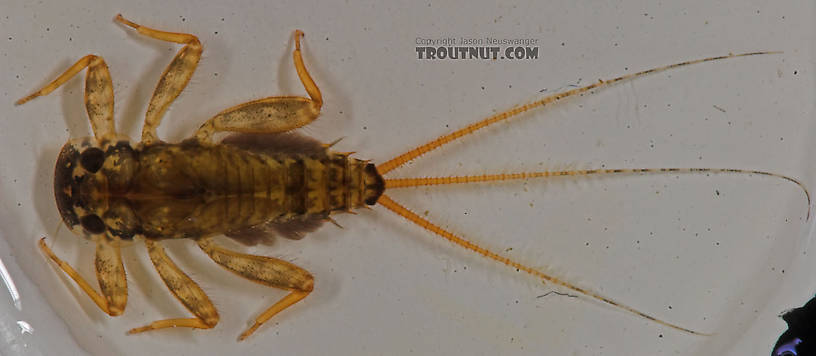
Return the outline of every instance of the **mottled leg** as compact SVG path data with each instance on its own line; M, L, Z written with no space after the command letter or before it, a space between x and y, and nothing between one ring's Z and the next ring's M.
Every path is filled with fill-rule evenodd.
M219 316L216 309L205 293L193 280L177 267L171 259L166 255L162 246L157 242L146 240L145 242L152 262L168 288L185 307L193 314L196 318L176 318L156 321L148 325L129 330L127 334L131 334L171 327L183 327L207 329L212 328L219 322Z
M142 133L142 143L149 144L158 140L156 131L166 110L185 88L193 74L201 57L203 49L197 37L190 34L160 31L139 25L124 18L120 15L115 16L116 21L135 29L141 34L156 39L185 45L177 54L165 70L160 79L154 92L148 107Z
M94 134L97 140L101 143L111 142L116 136L113 113L114 109L114 97L111 77L105 61L100 57L93 55L86 55L69 68L53 81L41 89L17 101L15 105L21 105L37 97L47 95L62 85L74 76L87 67L84 100Z
M239 336L239 340L243 340L250 335L265 322L281 311L296 303L307 296L313 290L314 280L309 272L295 265L285 261L269 257L244 254L228 250L215 245L210 238L199 240L198 244L202 250L208 254L214 261L230 271L250 280L267 286L291 291L292 292L267 309L256 318L254 324Z
M321 93L305 67L301 54L301 47L300 40L304 33L299 30L294 32L295 48L293 55L293 59L297 73L310 98L291 96L270 97L240 104L223 111L210 119L201 126L196 133L196 138L202 142L209 142L215 132L228 131L251 133L275 133L284 132L301 127L315 120L319 114L323 102Z
M44 237L39 242L39 247L45 255L55 262L95 303L104 312L112 316L117 316L123 314L127 301L127 284L125 272L121 258L119 239L115 237L109 240L102 236L97 243L95 263L98 282L100 286L101 295L94 290L86 280L82 277L67 263L55 255L51 249L46 245Z

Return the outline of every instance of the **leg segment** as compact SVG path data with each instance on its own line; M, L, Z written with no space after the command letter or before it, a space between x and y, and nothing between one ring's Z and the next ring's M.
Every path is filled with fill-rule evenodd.
M100 143L110 142L116 137L113 113L114 109L114 97L111 77L105 61L100 57L93 55L86 55L69 68L62 74L50 83L41 89L17 101L15 105L21 105L37 97L47 95L62 85L74 76L87 67L84 100L94 135Z
M149 255L156 269L168 288L189 311L194 314L196 318L176 318L156 321L145 326L129 330L127 334L131 334L171 327L184 327L206 329L214 327L219 322L219 316L214 306L202 289L188 276L176 266L172 260L165 254L164 249L159 243L149 240L145 240Z
M199 247L205 252L217 263L223 267L240 276L255 282L271 287L289 290L291 293L260 314L255 320L254 324L240 335L239 340L243 340L250 335L265 322L281 311L296 303L307 296L313 290L314 280L310 273L303 269L288 262L270 257L258 256L239 253L225 249L214 244L210 238L198 240Z
M121 258L119 240L115 237L108 241L103 237L97 242L96 259L95 263L97 277L102 294L97 293L84 278L79 275L70 265L55 255L45 242L45 238L41 239L38 244L43 253L57 264L95 303L104 312L112 316L117 316L123 314L127 301L127 284L125 272Z
M308 94L312 100L316 110L318 113L323 104L321 92L308 72L303 61L301 53L301 38L304 37L304 33L300 30L296 30L294 34L295 48L293 55L293 61L298 75Z
M300 40L304 33L298 30L294 33L295 47L293 58L297 73L310 98L291 96L270 97L241 104L223 111L210 119L201 126L196 133L196 138L203 142L209 142L214 133L222 131L229 131L251 133L273 133L284 132L301 127L315 120L319 114L323 103L321 93L305 67L301 54L301 47Z
M201 57L203 49L197 37L190 34L160 31L136 24L124 18L120 15L115 16L116 21L135 29L141 34L159 40L177 43L185 45L177 54L165 70L160 79L154 92L148 107L142 133L142 143L149 144L158 140L156 131L166 110L185 88L193 74Z

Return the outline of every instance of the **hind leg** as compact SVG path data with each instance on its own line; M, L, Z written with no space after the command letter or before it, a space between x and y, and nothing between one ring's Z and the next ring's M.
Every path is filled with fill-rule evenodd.
M223 111L210 119L199 128L195 136L200 142L211 142L212 135L217 132L229 131L251 133L275 133L284 132L301 127L315 120L319 114L323 102L321 93L305 67L301 54L301 38L304 33L298 30L294 32L295 48L293 55L293 59L297 73L310 98L294 96L286 96L270 97L240 104Z
M309 295L313 289L314 280L309 272L295 265L285 261L269 257L244 254L228 250L214 244L211 238L198 240L199 247L217 263L228 270L242 277L267 286L292 291L286 296L260 314L255 320L252 326L246 330L239 336L239 340L243 340L254 332L260 326L275 315Z

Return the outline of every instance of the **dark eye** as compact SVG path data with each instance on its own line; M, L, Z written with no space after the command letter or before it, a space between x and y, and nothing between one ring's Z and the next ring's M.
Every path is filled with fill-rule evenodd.
M81 226L88 232L92 234L97 234L101 233L105 231L106 227L104 223L101 218L96 215L88 215L81 218L80 221Z
M101 168L104 162L105 156L103 151L99 148L91 147L82 152L80 158L80 162L81 166L91 173L95 173Z

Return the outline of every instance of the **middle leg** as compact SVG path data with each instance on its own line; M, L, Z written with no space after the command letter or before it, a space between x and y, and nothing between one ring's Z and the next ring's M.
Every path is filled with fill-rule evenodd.
M144 326L129 330L127 334L131 334L171 327L183 327L207 329L214 327L219 322L219 316L216 309L203 290L193 280L177 267L173 261L166 255L163 247L157 242L147 239L145 241L150 258L158 272L168 288L176 297L195 317L191 318L175 318L156 321Z
M185 88L193 74L201 57L203 49L197 37L190 34L160 31L137 24L126 19L120 13L114 20L135 29L141 34L156 39L185 45L177 54L165 70L158 83L151 99L148 107L142 132L142 142L146 145L158 140L156 131L166 110Z

